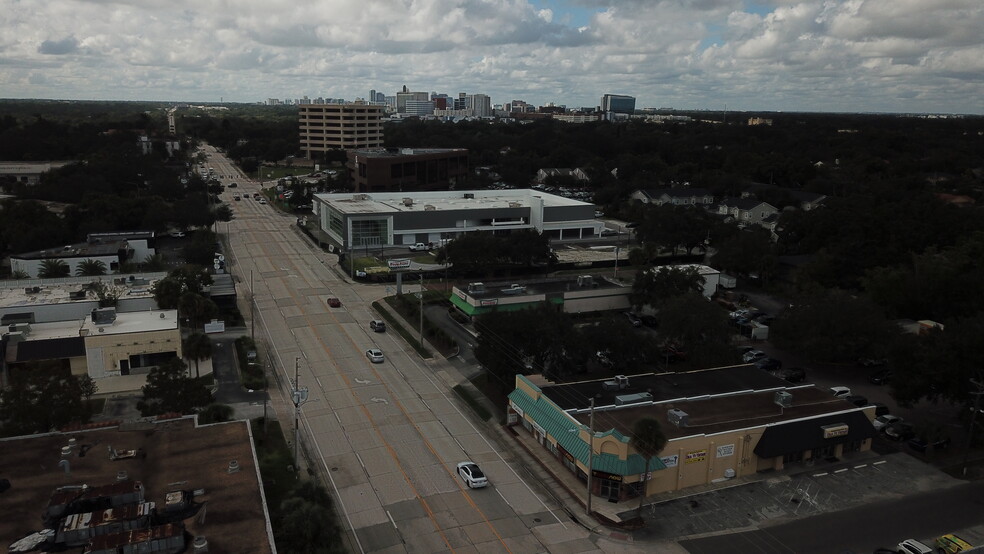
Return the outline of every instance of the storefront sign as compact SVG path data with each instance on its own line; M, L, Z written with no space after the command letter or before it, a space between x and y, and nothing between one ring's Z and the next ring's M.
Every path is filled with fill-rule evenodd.
M575 460L573 455L565 450L561 447L558 445L559 450L561 451L564 457L565 458L570 462L574 462Z
M686 458L686 463L689 464L694 463L698 463L706 461L707 455L707 449L702 449L700 450L692 451L687 453Z
M507 425L514 425L518 422L519 416L515 411L509 410L511 411L507 411Z
M497 305L498 299L482 299L480 303L481 306L493 306Z
M734 455L735 447L733 443L728 445L721 445L716 448L716 457L719 458L726 457Z
M511 401L510 405L513 410L521 417L524 415L524 411L517 405Z
M387 264L390 269L409 269L411 265L411 259L392 259L387 261Z
M592 470L592 476L596 478L605 479L619 482L623 481L623 475L613 474L597 470Z
M823 434L823 438L826 439L840 437L848 435L849 429L848 425L844 424L834 424L832 425L822 426Z
M673 455L671 456L661 457L660 459L664 466L668 468L673 467L677 467L679 459L679 455Z

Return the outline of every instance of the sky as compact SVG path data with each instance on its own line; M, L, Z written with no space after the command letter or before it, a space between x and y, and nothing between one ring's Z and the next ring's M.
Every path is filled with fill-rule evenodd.
M636 96L638 107L748 111L939 113L984 114L984 0L169 0L0 0L0 98L261 102L269 98L366 98L372 88L391 96L405 85L412 91L485 93L496 105L520 99L535 105L598 106L604 93Z

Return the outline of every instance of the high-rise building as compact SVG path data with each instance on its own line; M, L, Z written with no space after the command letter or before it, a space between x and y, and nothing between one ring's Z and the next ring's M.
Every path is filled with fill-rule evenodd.
M414 92L405 90L396 94L396 111L399 113L406 113L407 100L427 101L431 98L428 92Z
M636 100L635 97L625 95L605 94L601 100L601 111L607 113L611 112L616 113L630 114L634 113Z
M383 114L383 106L369 104L362 102L349 103L303 104L299 106L300 148L308 159L315 159L322 153L332 149L375 148L383 146L383 132L381 119Z

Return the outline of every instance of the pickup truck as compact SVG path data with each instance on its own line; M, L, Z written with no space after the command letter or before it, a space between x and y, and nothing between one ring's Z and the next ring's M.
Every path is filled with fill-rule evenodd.
M409 246L409 251L428 251L431 247L427 244L419 242Z
M510 295L514 295L523 293L526 289L526 287L519 284L513 284L508 287L502 289L501 292L503 294Z

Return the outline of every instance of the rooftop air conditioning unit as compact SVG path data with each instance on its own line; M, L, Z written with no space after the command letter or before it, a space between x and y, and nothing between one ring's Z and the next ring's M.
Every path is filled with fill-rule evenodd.
M646 402L652 402L653 396L648 392L625 395L619 395L615 397L615 403L617 406L621 406L641 403Z
M402 198L402 202L405 206L409 207L413 205L413 198L407 197Z
M518 208L522 207L521 203L517 202L512 202L512 201L508 203L509 208Z
M466 199L474 199L475 197L476 196L472 193L464 193L463 198Z
M436 211L436 207L432 205L425 205L424 208L425 211Z
M687 427L689 423L689 417L687 413L682 410L676 409L670 409L667 413L667 418L670 423L680 428Z
M621 390L627 388L629 385L629 381L627 377L623 375L616 375L612 380L604 381L602 384L603 390Z
M786 391L777 391L774 396L774 402L778 405L782 407L786 408L790 407L792 403L793 395Z

